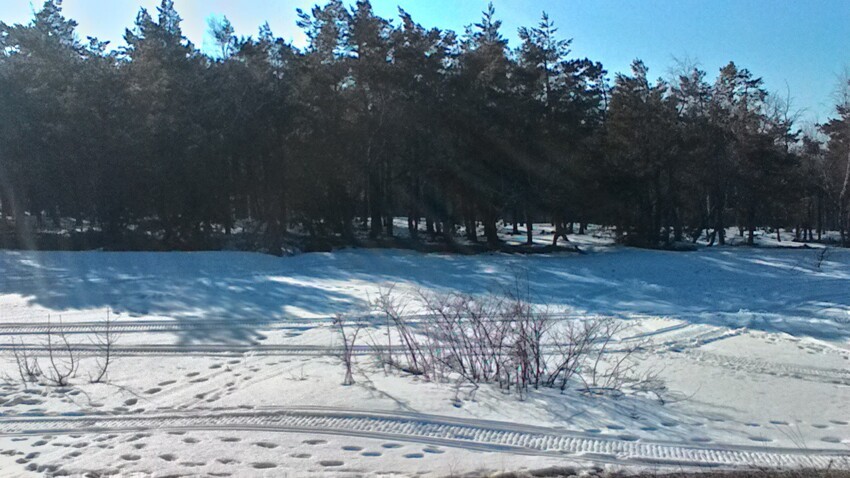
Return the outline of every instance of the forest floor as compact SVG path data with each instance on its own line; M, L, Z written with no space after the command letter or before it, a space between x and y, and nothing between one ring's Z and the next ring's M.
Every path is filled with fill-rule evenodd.
M450 476L565 469L598 473L774 469L848 469L850 458L850 250L717 247L687 253L615 247L602 235L570 237L586 253L450 255L387 249L354 249L281 258L253 253L0 252L0 422L0 476L75 474L138 476ZM339 337L331 322L335 313L365 312L382 287L392 285L399 291L432 290L483 294L511 282L519 269L527 279L534 302L562 310L572 318L610 317L627 325L616 342L647 341L639 353L641 366L654 372L665 386L663 403L650 394L586 395L577 389L532 391L523 399L485 384L475 392L452 383L434 383L397 371L386 371L365 352L357 357L353 385L344 387ZM27 350L48 372L47 337L62 332L76 351L80 368L67 386L20 382L12 350ZM105 383L88 383L99 358L94 342L109 310L118 339ZM381 340L381 322L363 335Z

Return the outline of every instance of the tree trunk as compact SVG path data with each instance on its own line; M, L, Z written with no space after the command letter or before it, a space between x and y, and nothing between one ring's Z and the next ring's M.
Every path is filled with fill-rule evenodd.
M492 206L487 206L484 216L484 231L487 242L490 246L497 246L499 242L496 214Z
M754 220L755 215L752 206L747 211L747 225L748 233L747 244L753 247L754 243L754 231L755 227Z
M416 239L418 235L418 227L411 214L409 214L407 219L408 231L411 238Z
M465 218L465 229L466 237L469 241L473 242L477 242L477 228L476 221L473 219Z
M369 195L370 211L370 228L369 235L370 239L375 239L382 233L382 219L383 215L381 211L379 186L370 180L372 184L371 191Z

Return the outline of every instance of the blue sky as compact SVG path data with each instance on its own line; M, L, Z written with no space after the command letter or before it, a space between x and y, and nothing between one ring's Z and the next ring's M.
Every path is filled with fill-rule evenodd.
M652 76L667 77L677 58L696 62L711 75L730 60L764 78L768 88L784 97L790 92L793 106L807 123L823 121L832 114L833 97L841 77L850 67L850 0L494 0L498 17L504 21L504 34L516 45L516 29L521 25L535 25L544 9L556 23L562 36L574 39L573 48L574 55L601 61L610 72L627 71L631 61L639 57L648 65ZM183 20L184 33L196 44L204 46L207 17L226 14L240 35L253 35L264 21L268 20L275 34L300 45L305 40L295 25L295 8L310 8L314 0L174 0ZM80 36L93 35L120 45L124 29L131 25L139 8L146 7L153 11L159 0L64 0L65 15L78 20ZM383 16L395 16L397 4L406 9L419 23L462 31L464 25L477 21L488 0L372 0L376 11ZM0 20L10 23L29 22L33 3L39 7L41 0L0 0Z

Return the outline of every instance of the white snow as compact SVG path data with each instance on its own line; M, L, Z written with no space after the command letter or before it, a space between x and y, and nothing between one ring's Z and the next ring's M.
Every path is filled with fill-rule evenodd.
M521 256L498 254L468 256L391 250L347 250L282 258L250 253L208 253L0 252L0 347L4 349L0 374L8 379L0 388L0 475L95 471L160 476L180 474L343 476L388 474L437 476L474 472L512 471L556 466L621 468L701 466L849 466L850 428L850 251L832 250L824 257L813 249L722 247L685 253L616 248L601 237L572 236L587 253ZM569 310L570 317L609 316L628 322L627 335L652 343L641 355L643 367L657 371L668 388L666 404L643 395L589 397L575 391L539 390L523 400L485 385L477 391L381 370L367 354L357 357L356 385L344 387L342 364L329 347L341 344L329 320L335 313L363 311L380 288L448 290L482 294L508 283L517 269L527 274L535 302ZM70 342L88 345L92 328L103 322L109 308L121 333L107 384L88 384L96 357L83 354L80 370L68 388L20 384L9 348L18 343L43 345L47 323L67 331Z

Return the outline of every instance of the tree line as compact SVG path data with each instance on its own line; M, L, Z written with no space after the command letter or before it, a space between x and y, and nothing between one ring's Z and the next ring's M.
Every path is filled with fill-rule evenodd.
M850 101L839 102L835 117L808 136L797 129L787 102L767 92L761 79L730 61L712 80L700 68L682 67L674 79L653 79L641 60L611 78L600 62L575 57L545 12L537 26L519 29L519 46L510 48L491 4L463 33L423 27L401 8L395 20L377 16L368 0L349 5L337 0L298 13L298 24L308 39L301 49L275 36L266 23L255 37L237 37L227 18L209 21L217 52L205 54L184 37L172 0L163 0L154 16L142 9L117 50L95 38L79 39L74 21L63 16L60 0L47 0L28 25L0 23L0 221L23 241L34 230L72 221L76 231L97 231L111 247L124 247L133 235L144 234L165 248L203 248L214 238L241 232L251 223L268 247L279 250L289 231L350 241L363 236L378 239L395 235L393 217L406 217L410 236L453 242L459 234L496 247L499 224L553 223L556 241L593 223L613 226L623 242L652 248L707 237L710 243L724 244L726 228L736 226L751 242L758 228L793 228L800 240L814 240L830 229L847 238L850 170ZM536 231L527 226L528 242Z

